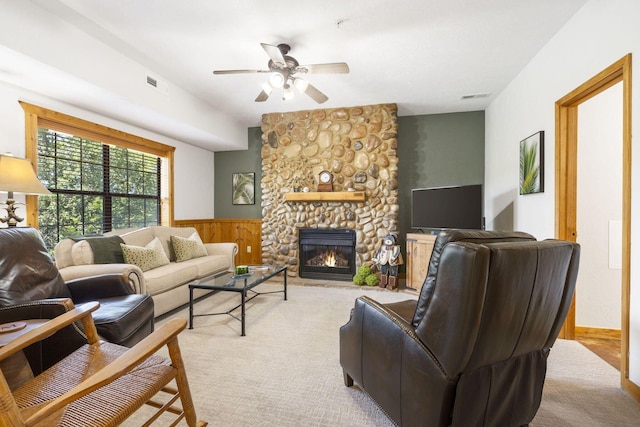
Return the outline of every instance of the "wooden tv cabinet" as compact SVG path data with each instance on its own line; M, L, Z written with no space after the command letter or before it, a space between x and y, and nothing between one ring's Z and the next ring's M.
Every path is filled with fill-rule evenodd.
M427 273L431 255L437 235L414 233L407 233L406 238L406 287L420 292Z

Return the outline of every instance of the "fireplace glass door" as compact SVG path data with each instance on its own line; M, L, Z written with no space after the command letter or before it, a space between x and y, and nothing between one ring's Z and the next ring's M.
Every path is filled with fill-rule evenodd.
M300 266L299 273L300 277L321 279L340 280L351 280L355 272L355 231L350 229L327 230L323 229L299 229L299 258Z

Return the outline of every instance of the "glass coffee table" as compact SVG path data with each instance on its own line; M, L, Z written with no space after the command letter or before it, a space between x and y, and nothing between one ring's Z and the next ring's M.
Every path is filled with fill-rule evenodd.
M189 284L189 329L193 329L193 321L194 317L218 315L228 315L241 322L241 336L245 336L245 304L260 295L283 292L284 296L284 300L287 301L287 265L283 266L265 266L249 267L253 270L246 274L237 275L232 272L225 272L200 279ZM236 292L241 294L241 303L227 311L223 312L196 314L193 313L194 303L201 299L205 299L214 294L213 292L194 300L194 289L201 289L215 291ZM282 290L265 292L257 292L252 289L280 273L284 273L284 285ZM241 308L240 318L233 314L234 310Z

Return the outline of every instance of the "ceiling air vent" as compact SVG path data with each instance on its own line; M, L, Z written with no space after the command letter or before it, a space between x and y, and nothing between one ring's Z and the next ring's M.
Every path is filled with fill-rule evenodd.
M157 90L166 95L168 94L168 84L165 82L157 78L152 76L148 73L146 75L146 84L151 87Z
M485 98L490 96L490 94L486 93L485 93L481 94L465 95L461 97L461 100L467 100Z

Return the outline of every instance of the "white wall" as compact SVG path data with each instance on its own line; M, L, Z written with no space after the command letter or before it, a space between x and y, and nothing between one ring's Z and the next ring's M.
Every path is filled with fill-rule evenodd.
M640 16L640 2L636 0L591 0L564 26L496 99L486 111L486 141L485 208L488 229L492 229L495 216L512 203L514 211L514 228L530 232L540 239L554 236L554 147L554 105L557 100L628 53L633 53L633 86L640 87L639 61L640 53L640 32L637 27ZM640 240L640 216L636 213L640 207L640 150L633 148L632 153L632 208L630 358L630 380L640 385L640 269L638 263ZM538 130L546 130L545 159L546 169L545 180L547 184L544 194L523 196L517 196L519 158L518 141ZM640 130L640 91L633 92L632 128Z
M174 219L214 218L214 153L134 126L81 109L23 89L0 82L0 153L10 152L19 157L25 157L24 111L17 101L24 101L106 126L175 147L174 160L175 194ZM16 200L24 203L24 196L16 194ZM6 193L0 193L0 200L6 200ZM19 214L25 212L19 208Z
M578 109L577 232L577 241L581 246L581 261L576 290L576 325L610 329L621 329L621 253L622 243L620 234L610 232L610 228L621 231L619 227L610 227L614 224L621 227L622 215L622 82L612 87L580 105Z

